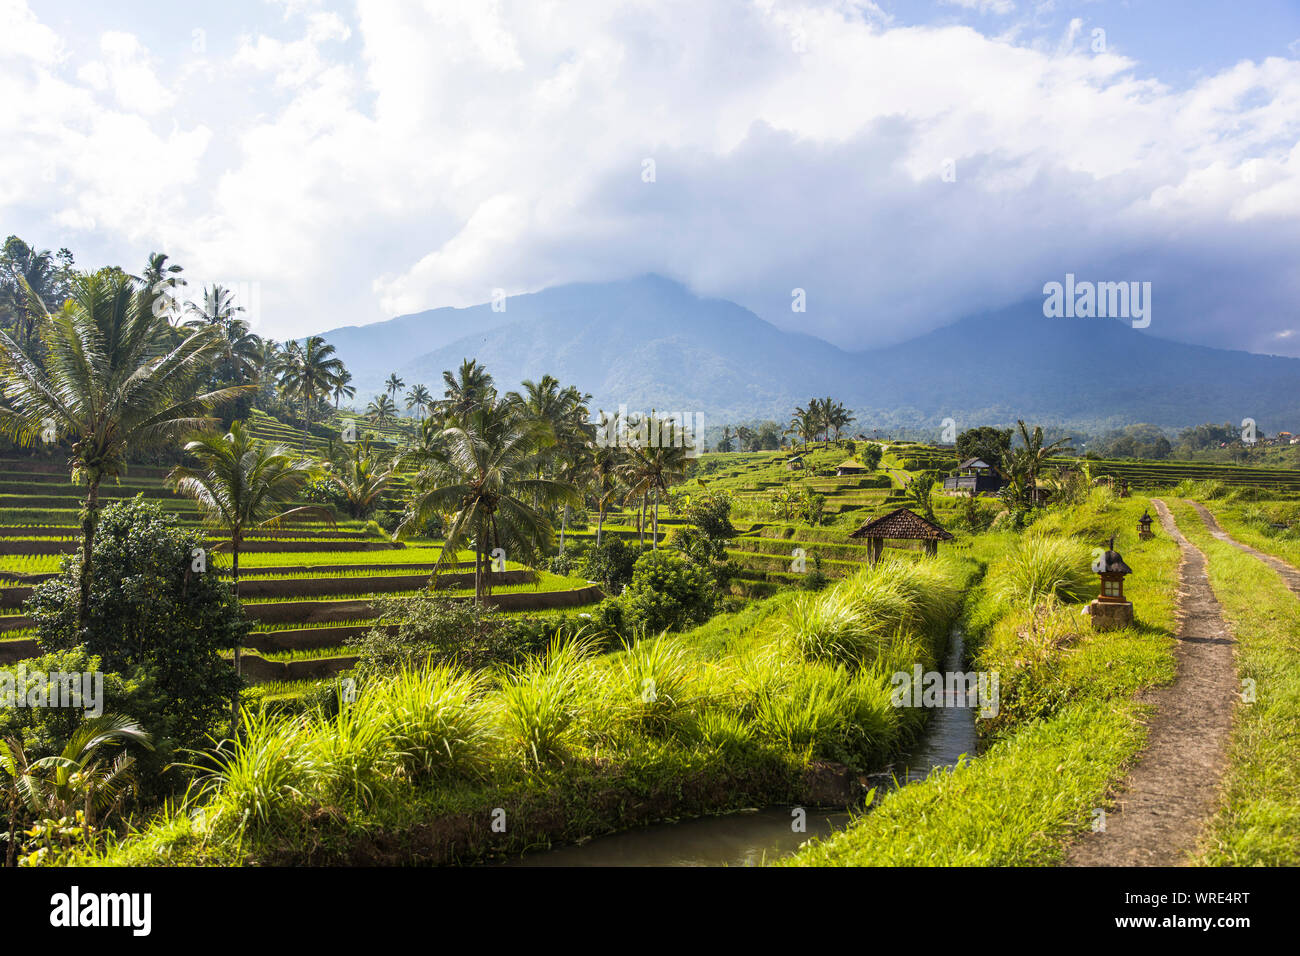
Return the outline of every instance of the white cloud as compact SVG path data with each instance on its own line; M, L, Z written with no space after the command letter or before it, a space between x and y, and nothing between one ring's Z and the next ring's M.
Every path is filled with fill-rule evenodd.
M1177 287L1190 262L1201 279L1206 261L1223 266L1214 288L1187 300L1202 303L1159 333L1208 338L1234 305L1264 314L1296 293L1300 278L1272 252L1295 240L1300 211L1300 62L1280 58L1239 63L1178 90L1141 76L1126 55L1092 52L1087 22L1075 21L1055 51L993 39L965 26L897 27L874 4L746 2L389 2L359 0L353 10L291 0L275 28L249 30L207 85L171 85L140 39L122 34L103 39L97 64L74 72L62 59L60 39L11 0L0 0L5 15L27 38L21 59L0 67L0 94L25 102L0 128L20 148L0 154L0 211L39 199L49 220L142 244L161 243L192 272L260 281L270 332L299 334L432 306L486 301L495 287L520 292L557 282L661 271L710 294L730 296L788 327L790 288L810 290L803 328L850 345L902 338L964 314L1028 297L1049 277L1092 269L1141 269ZM961 0L960 5L1001 16L1009 4ZM50 155L59 155L57 185L42 185ZM657 182L640 181L645 157L656 160ZM1276 342L1275 326L1261 326L1253 342ZM955 161L956 182L941 181L944 160Z

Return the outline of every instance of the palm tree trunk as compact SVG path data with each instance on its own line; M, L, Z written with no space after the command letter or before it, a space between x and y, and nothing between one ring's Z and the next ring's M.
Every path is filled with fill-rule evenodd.
M652 549L657 550L658 507L658 492L657 488L653 495L652 502Z
M567 520L569 512L569 505L566 503L563 510L561 531L560 535L559 548L560 553L563 554L565 547L565 536L567 528Z
M483 543L482 534L476 536L475 543L475 603L481 606L483 603Z
M237 605L239 596L239 552L241 534L232 530L232 590ZM240 692L237 686L233 694L231 705L232 735L237 734L239 727L239 714ZM241 639L237 637L234 646L233 664L237 676L241 676Z
M596 544L598 549L601 545L603 524L604 510L603 507L598 510L598 518L597 539Z
M235 531L232 535L232 589L234 597L237 603L239 598L239 553L241 541L241 535ZM241 642L237 640L234 649L234 667L237 675L241 673L241 661L240 656Z
M311 396L308 396L304 404L304 430L301 447L301 451L305 452L306 445L310 427L311 405Z
M638 520L639 545L643 550L644 546L644 531L646 504L646 497L643 493Z
M88 610L90 595L92 553L97 521L98 489L101 477L97 471L91 474L82 513L82 559L79 575L78 628L82 638L88 625Z

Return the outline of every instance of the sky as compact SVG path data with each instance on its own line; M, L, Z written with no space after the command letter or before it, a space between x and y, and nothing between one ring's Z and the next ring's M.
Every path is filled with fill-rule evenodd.
M1043 298L1043 285L1064 280L1151 282L1150 334L1217 347L1300 355L1300 0L1102 2L1003 0L779 2L775 0L403 0L233 0L211 3L0 0L0 229L42 248L70 247L84 268L114 263L136 272L152 250L166 252L196 287L217 281L234 289L259 333L283 339L441 306L466 306L566 282L611 280L652 272L679 280L699 294L733 299L774 323L856 349L902 341L971 314Z

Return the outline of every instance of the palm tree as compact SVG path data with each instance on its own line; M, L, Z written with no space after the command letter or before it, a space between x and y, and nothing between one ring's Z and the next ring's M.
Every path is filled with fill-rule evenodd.
M178 342L184 333L175 327L179 323L181 315L174 295L170 294L170 289L188 284L180 275L183 271L183 267L177 264L168 264L169 256L164 253L153 252L149 255L145 269L138 279L143 285L145 293L151 297L151 308L157 318L164 318L168 321L170 333Z
M233 319L219 327L223 353L215 377L217 381L242 382L252 382L256 380L260 363L263 355L260 337L251 332L248 323L240 319Z
M116 714L104 714L81 722L59 754L30 761L19 740L12 738L0 741L0 767L9 779L9 843L7 864L11 864L16 848L17 803L25 803L29 813L40 819L56 819L75 817L77 810L83 811L82 824L87 840L94 834L95 822L114 811L134 786L133 757L123 752L108 766L100 758L101 748L131 742L149 750L153 749L151 736L131 718Z
M670 441L649 447L632 447L628 449L628 456L622 468L622 475L628 486L626 500L633 500L639 497L644 502L647 497L651 500L652 530L652 548L657 550L658 505L660 493L666 493L669 487L684 479L688 464L685 447L676 447Z
M381 461L371 453L371 443L368 436L365 441L355 447L339 472L329 474L326 479L343 494L349 515L354 518L365 518L377 508L397 474L395 463Z
M276 527L290 517L313 514L333 524L334 520L329 508L317 504L284 508L318 470L313 462L293 456L287 447L280 445L271 446L254 438L242 422L233 422L228 434L205 433L194 436L185 447L185 453L198 460L198 467L176 466L168 476L168 482L180 493L195 500L207 525L221 529L228 538L232 556L232 590L237 600L239 595L240 551L246 532L254 528ZM233 652L236 673L240 673L240 648L237 643Z
M731 452L733 449L733 436L730 426L726 425L723 430L722 437L717 446L717 451L722 452Z
M10 244L6 243L6 256L11 273L9 281L13 297L12 306L17 315L24 347L30 355L42 318L52 309L58 307L62 284L54 255L48 250L35 250L20 242L12 252Z
M787 431L788 434L795 434L799 436L805 449L809 438L814 438L818 429L818 419L814 405L817 400L813 399L808 408L796 406Z
M847 410L842 403L837 402L832 404L827 414L827 423L834 433L834 442L839 441L841 431L855 420L855 416Z
M397 532L399 537L422 525L434 514L450 514L447 536L433 574L455 561L457 553L469 543L475 554L475 598L482 603L488 584L489 557L499 547L516 560L533 563L547 550L554 529L541 509L579 501L575 487L565 482L535 476L539 454L551 439L544 428L524 417L514 402L499 401L490 393L462 411L458 422L442 430L437 439L446 448L446 466L432 465L415 478L413 499Z
M366 415L372 421L381 426L394 418L398 410L387 394L379 394L373 401L369 403L366 409Z
M475 360L465 359L455 375L449 371L443 371L443 377L446 387L440 409L442 416L452 422L459 422L465 419L471 410L481 402L495 397L496 391L491 375Z
M1023 420L1018 420L1017 424L1023 447L1014 449L1009 457L1006 476L1013 486L1013 494L1022 500L1035 505L1038 500L1037 481L1039 474L1053 455L1074 452L1067 437L1045 445L1042 426L1035 426L1031 433Z
M396 392L405 386L404 382L395 372L390 374L385 384L386 389L391 399L395 401Z
M335 346L328 344L320 335L307 338L305 344L294 341L288 344L279 362L281 386L288 398L302 400L304 412L304 429L301 449L305 449L311 422L311 413L316 402L333 391L342 375L346 370L342 361L335 356Z
M187 324L193 326L223 326L235 319L237 313L245 311L243 307L235 305L233 292L218 284L208 287L204 287L200 301L189 303L187 313L192 317Z
M333 388L333 394L335 401L335 410L338 411L341 398L347 398L350 400L355 397L357 389L350 385L353 377L351 373L345 370L340 373L335 382Z
M0 431L25 444L50 430L73 439L68 459L75 477L87 482L81 517L79 627L86 627L100 483L105 477L121 474L129 454L165 444L180 434L213 425L207 412L244 392L248 387L226 387L203 392L198 390L221 353L221 343L211 330L194 331L173 348L156 334L159 323L150 310L148 295L138 292L129 276L104 272L75 277L70 300L59 314L48 319L46 369L39 368L7 333L0 332L0 380L10 404L0 409Z
M421 384L417 384L406 394L406 406L408 410L415 409L419 418L423 420L425 411L433 406L434 400L427 387Z

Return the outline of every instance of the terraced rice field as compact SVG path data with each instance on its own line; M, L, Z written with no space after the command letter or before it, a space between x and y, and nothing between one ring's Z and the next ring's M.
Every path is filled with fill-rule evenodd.
M355 663L343 642L369 630L375 616L373 597L407 598L424 592L442 549L439 541L419 540L393 542L366 522L340 520L336 526L311 521L251 536L241 551L240 599L256 627L242 656L245 674L252 682L285 681L287 686L344 672ZM59 460L12 457L0 460L0 497L14 502L0 510L0 662L10 662L37 653L30 621L21 607L35 585L58 573L63 554L75 552L78 542L77 513L84 490L70 483L66 466ZM586 581L537 572L512 563L495 579L491 601L507 613L534 616L595 606L604 595ZM133 468L120 485L105 485L104 503L141 493L176 515L182 526L200 527L196 506L163 487L164 468ZM436 589L462 601L473 599L472 553L457 554L457 567L445 570L437 579ZM221 550L211 553L212 573L227 575L230 561ZM218 536L208 538L213 549L224 544Z

